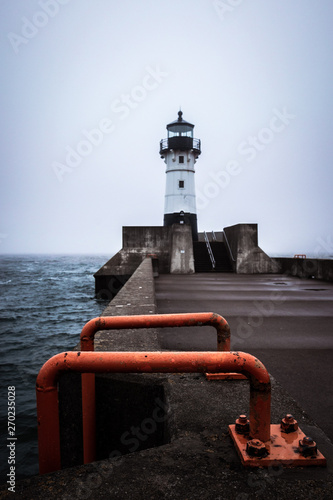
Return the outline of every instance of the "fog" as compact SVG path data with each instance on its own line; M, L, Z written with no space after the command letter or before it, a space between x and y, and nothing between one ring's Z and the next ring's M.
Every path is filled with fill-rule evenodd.
M333 140L332 100L333 6L331 0L281 0L277 2L230 0L221 1L159 0L124 1L98 0L13 0L1 3L0 13L2 77L1 86L2 131L0 253L100 253L112 255L121 247L121 227L128 225L163 225L165 165L159 154L159 141L166 136L166 124L176 119L181 106L184 119L195 124L194 137L201 139L202 153L196 164L196 184L199 230L218 230L237 223L259 223L259 244L270 256L287 256L301 253L310 256L333 256L332 213L332 158Z

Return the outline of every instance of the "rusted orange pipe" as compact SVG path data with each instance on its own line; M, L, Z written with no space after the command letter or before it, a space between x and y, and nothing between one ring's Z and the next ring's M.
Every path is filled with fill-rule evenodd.
M216 328L217 332L217 351L230 351L230 329L226 320L221 316L215 313L210 312L206 313L192 313L170 314L142 315L106 317L98 317L90 320L83 328L80 336L81 342L81 351L94 351L94 336L96 332L100 330L150 328L179 327L190 326L203 326L210 325Z
M230 351L230 329L226 320L221 316L215 313L209 312L207 313L190 313L170 314L142 315L106 317L98 317L91 320L83 327L80 337L82 351L94 351L94 337L96 332L102 330L154 328L196 326L204 326L209 325L215 327L217 332L217 351ZM95 439L90 439L86 442L87 437L95 434L96 419L95 414L95 374L82 374L82 406L84 437L84 463L89 463L95 460Z
M233 371L245 374L250 382L250 437L266 442L270 439L270 412L271 394L269 374L263 364L252 355L241 352L65 352L52 357L44 364L39 373L36 383L39 451L39 461L41 474L61 469L57 382L62 372L71 371L86 373L105 373L110 372L121 373L149 373L208 372L212 373ZM92 437L87 435L88 441Z

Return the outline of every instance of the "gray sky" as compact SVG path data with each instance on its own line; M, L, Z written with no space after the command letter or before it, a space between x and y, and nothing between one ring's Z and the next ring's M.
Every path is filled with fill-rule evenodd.
M166 136L166 124L176 119L180 105L186 120L195 124L194 135L202 141L202 154L196 164L196 182L199 230L218 230L237 223L259 223L259 245L271 256L304 253L315 256L333 255L332 214L332 182L333 132L332 105L333 4L331 0L228 0L222 1L194 0L123 0L2 0L0 4L2 139L0 253L115 253L121 246L121 226L126 225L163 225L165 165L159 156L159 141Z

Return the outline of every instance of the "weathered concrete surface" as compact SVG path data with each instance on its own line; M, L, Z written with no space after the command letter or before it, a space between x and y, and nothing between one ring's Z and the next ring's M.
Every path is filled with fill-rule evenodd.
M239 275L222 273L216 275L198 274L181 278L176 276L160 276L155 282L158 311L162 313L173 312L198 312L211 310L225 317L229 322L231 329L231 348L248 352L257 356L277 379L328 434L333 440L333 284L314 280L303 280L283 275ZM206 328L195 330L183 329L178 332L171 330L160 330L160 341L163 348L183 350L214 350L216 341L214 333Z
M279 467L273 469L248 471L242 467L226 428L240 412L247 411L249 396L248 382L208 382L203 375L189 375L170 375L162 381L168 389L169 418L172 435L171 442L160 447L126 455L117 460L106 460L22 481L17 486L17 498L38 500L47 498L68 500L80 499L176 499L206 499L247 500L267 497L278 500L303 499L331 499L333 494L332 479L332 447L318 427L309 419L292 399L273 380L273 409L272 420L276 422L286 410L291 411L299 421L302 428L314 437L323 453L330 457L328 468L311 468L283 469ZM4 494L3 498L10 497Z
M167 227L161 226L146 227L146 226L123 227L123 248L107 262L94 274L95 282L95 295L112 300L145 258L153 255L154 275L169 273L185 274L194 272L193 246L192 241L191 226L182 224L176 224Z
M280 272L284 274L301 278L313 278L321 280L329 281L333 281L333 260L325 259L315 259L289 258L285 258L279 257L274 259L274 261L277 262L280 267Z
M123 229L123 251L130 255L133 253L140 253L144 258L149 254L153 254L157 256L159 271L161 273L168 273L170 270L170 250L172 227L156 226L137 226L131 227L125 226Z
M131 375L138 380L155 380L164 387L165 399L162 404L156 401L156 408L160 408L158 415L165 418L169 435L163 446L125 455L117 460L113 458L48 474L42 477L38 476L19 482L14 496L2 488L0 498L14 498L38 500L47 498L67 500L84 499L164 499L249 500L268 497L273 500L307 499L326 500L333 498L333 447L323 432L295 401L284 391L276 380L272 379L272 422L276 424L285 413L290 412L297 418L302 429L316 440L319 448L328 459L328 466L324 468L309 468L283 469L279 467L266 470L257 469L250 471L243 468L228 434L228 424L233 423L239 413L248 412L249 390L247 381L222 381L208 382L202 374ZM236 326L231 312L236 310L237 290L231 291L232 284L230 279L244 277L233 275L220 275L221 284L215 281L219 276L218 275L161 276L156 283L159 308L163 303L174 312L193 311L192 302L202 310L214 310L217 303L223 306L225 316L229 319L225 306L229 306L232 336ZM153 310L151 273L147 259L104 313L139 313ZM216 348L216 338L215 329L211 328L208 336L205 327L194 327L189 334L185 328L172 330L181 341L191 341L192 348L211 337ZM121 343L121 350L129 350L126 343L136 341L135 349L142 350L142 337L126 335L114 344L114 332L107 332L104 341L102 332L96 347L116 351ZM199 301L207 285L212 293L216 292L216 302ZM144 347L154 346L157 338L148 329ZM144 423L156 413L150 412L138 425L142 433L141 439L145 440ZM253 301L260 291L248 280L246 290L253 295ZM125 294L127 286L133 286L134 296ZM202 280L199 290L194 284L193 278ZM141 280L148 280L147 287L137 280L141 272ZM242 300L247 293L243 290L238 298ZM220 285L224 291L224 299L220 295ZM115 448L111 450L115 456L119 448ZM188 298L188 307L184 306ZM128 446L134 446L133 440Z
M112 385L107 380L111 376L98 375L96 379L96 403L98 419L97 446L97 457L104 458L108 456L104 449L107 443L113 443L117 436L117 430L120 436L126 430L127 414L136 414L136 419L143 420L145 409L150 408L151 402L154 398L154 394L161 394L161 390L158 386L158 382L147 380L144 386L137 383L128 376L126 381L121 377L112 376ZM82 431L81 382L80 374L68 373L61 377L59 384L59 412L60 418L62 467L68 467L81 464L83 460ZM102 316L118 316L138 314L153 314L156 310L154 291L154 283L151 258L144 260L115 298L110 303L104 311ZM111 330L95 333L95 350L129 351L134 350L158 350L157 329L148 329L130 330ZM163 430L159 429L154 436L150 436L147 442L143 443L143 447L152 443L160 442L160 435ZM74 350L80 350L79 343ZM120 393L124 393L124 398L119 397ZM108 424L112 420L112 427Z
M151 259L147 257L133 274L126 284L104 310L101 316L121 316L139 314L143 314L147 315L156 313L155 290ZM159 350L159 344L157 338L157 329L146 329L134 330L131 329L127 330L121 330L103 331L95 333L95 350L120 351L128 351L135 350L139 351L152 350Z
M173 224L171 238L171 250L170 255L171 259L170 266L170 274L190 274L195 272L194 262L192 232L191 226L178 224Z
M95 295L112 300L145 258L149 255L155 254L155 261L156 273L168 273L170 270L170 244L172 228L160 226L156 227L123 227L123 236L122 249L108 261L94 274L95 282Z
M158 249L167 246L169 242L169 234L171 228L163 226L123 226L122 230L123 232L123 248L147 248Z
M279 272L279 265L266 254L258 245L258 228L257 224L238 224L236 225L224 228L224 230L234 258L236 262L236 273L241 274L249 274L272 273Z

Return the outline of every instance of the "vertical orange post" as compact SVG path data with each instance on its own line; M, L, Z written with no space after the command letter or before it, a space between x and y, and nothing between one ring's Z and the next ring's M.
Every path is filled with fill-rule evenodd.
M37 378L36 387L37 412L38 432L39 464L40 474L61 469L60 435L59 422L58 394L56 376L56 372L52 373L53 363L51 358L42 367Z

